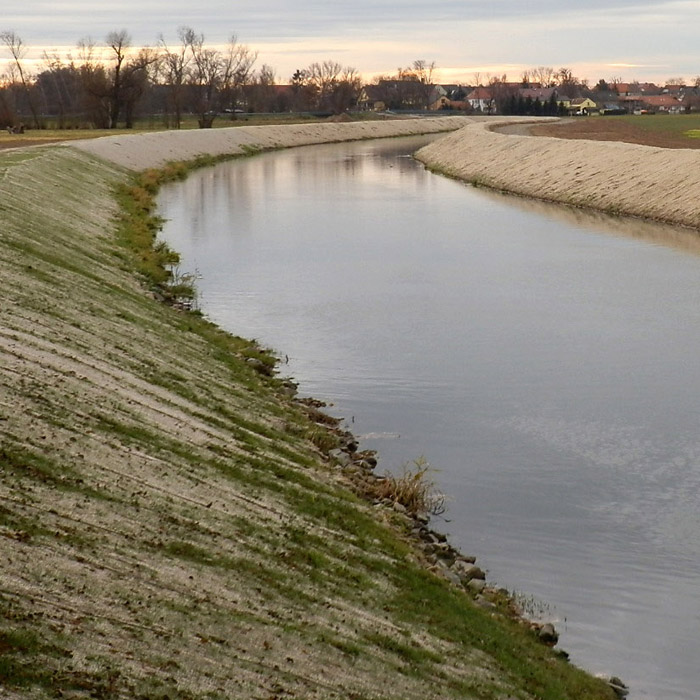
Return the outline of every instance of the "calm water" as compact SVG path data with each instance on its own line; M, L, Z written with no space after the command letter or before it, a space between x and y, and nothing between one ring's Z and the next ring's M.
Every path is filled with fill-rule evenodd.
M594 672L619 674L632 688L632 698L689 699L700 695L700 436L697 411L700 381L700 246L694 234L632 222L619 222L491 194L430 174L408 156L423 140L401 139L277 152L208 169L164 190L159 201L162 215L169 219L163 235L183 256L183 269L200 273L201 307L215 322L238 334L259 339L290 359L283 371L301 381L302 392L333 402L332 413L345 417L366 447L380 450L381 467L393 470L423 454L438 471L437 480L450 499L447 523L437 523L464 552L476 554L493 582L537 597L562 633L561 644L578 664Z

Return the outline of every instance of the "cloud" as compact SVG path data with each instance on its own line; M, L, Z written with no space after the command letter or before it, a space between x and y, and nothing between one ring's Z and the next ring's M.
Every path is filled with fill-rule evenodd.
M270 63L280 76L291 75L294 69L326 56L353 66L364 73L389 72L418 58L436 61L447 75L456 76L463 66L488 66L515 76L522 68L543 65L581 67L595 71L660 70L692 75L700 72L696 51L695 27L700 26L700 3L696 0L587 0L584 6L579 0L437 0L356 0L344 3L330 3L326 0L267 0L264 4L257 0L200 0L196 4L188 0L123 0L119 4L70 0L61 3L49 2L15 3L3 8L0 29L16 29L29 46L73 47L80 38L88 35L100 41L109 31L126 27L136 43L154 45L160 33L175 43L178 26L187 25L203 33L209 43L224 43L232 33L260 53L260 62Z

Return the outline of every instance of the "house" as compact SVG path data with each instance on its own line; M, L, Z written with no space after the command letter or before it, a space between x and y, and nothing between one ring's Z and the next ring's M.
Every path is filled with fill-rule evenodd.
M549 102L554 94L557 101L558 101L556 94L557 90L553 87L548 88L534 87L522 87L518 89L518 95L523 97L523 99L527 99L528 97L534 102L537 98L542 103Z
M645 105L644 98L640 95L623 95L625 96L620 96L618 101L621 108L625 109L629 113L637 113L646 108Z
M363 111L383 111L387 109L389 98L388 92L383 85L370 84L362 87L358 97L358 108Z
M623 82L613 85L618 94L622 97L644 96L661 94L662 90L656 84L647 82L643 83L636 82L630 83L621 83Z
M492 89L480 86L469 92L466 99L474 111L478 111L487 114L495 114L496 110L496 103L494 93Z
M458 85L436 85L433 93L431 97L433 101L429 105L429 110L449 110L472 111L472 107L466 98L468 93L471 92L472 88Z
M596 102L589 98L585 97L581 98L575 98L571 100L568 108L569 114L582 115L588 115L592 112L597 111L598 107Z
M457 84L443 84L442 87L446 92L447 96L454 101L461 101L465 100L467 95L473 88L469 86Z
M446 96L443 96L428 106L430 110L455 110L467 112L471 112L473 109L469 101L452 99Z
M435 84L432 87L429 94L427 108L430 110L446 109L450 101L448 90L444 86Z
M679 99L682 99L683 109L687 112L700 111L700 86L695 86L691 87L686 87Z
M664 94L662 95L646 96L643 100L647 108L651 111L658 113L678 114L683 111L683 103L675 96L668 94Z
M558 87L550 87L546 88L538 87L532 87L532 85L528 87L522 87L518 89L518 96L526 100L529 98L534 102L537 100L544 105L553 101L558 105L563 105L564 109L568 110L571 104L571 98L567 95L560 93Z
M439 97L428 105L428 110L441 110L450 109L450 105L451 101L447 96L444 95Z
M678 97L686 90L686 86L678 84L667 84L663 89L662 94L669 94Z

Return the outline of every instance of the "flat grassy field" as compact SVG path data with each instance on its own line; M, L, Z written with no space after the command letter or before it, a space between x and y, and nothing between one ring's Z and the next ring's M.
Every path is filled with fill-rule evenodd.
M700 114L657 115L632 115L580 117L552 124L544 124L534 127L532 133L536 135L572 139L582 139L626 142L668 148L700 148Z

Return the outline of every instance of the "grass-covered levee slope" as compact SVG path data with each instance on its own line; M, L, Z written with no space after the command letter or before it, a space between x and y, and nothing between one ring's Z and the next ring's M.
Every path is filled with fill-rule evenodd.
M613 697L606 685L571 666L523 625L475 604L468 592L428 571L408 535L409 522L400 512L379 508L355 493L327 454L337 438L267 370L272 360L252 342L229 336L196 314L168 304L168 279L158 279L158 267L174 260L168 250L151 248L157 224L150 216L158 172L136 178L70 147L48 147L0 155L0 387L0 694L4 698L397 698L539 698L580 700Z

